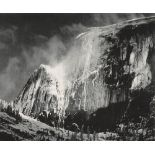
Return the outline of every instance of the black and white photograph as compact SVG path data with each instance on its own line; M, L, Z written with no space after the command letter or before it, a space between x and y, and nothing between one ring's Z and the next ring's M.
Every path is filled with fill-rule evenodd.
M155 13L0 13L0 141L155 141Z

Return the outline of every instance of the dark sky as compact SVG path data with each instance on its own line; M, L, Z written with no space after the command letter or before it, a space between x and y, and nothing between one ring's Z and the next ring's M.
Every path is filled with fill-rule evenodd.
M68 43L73 38L78 34L84 31L87 27L98 26L103 26L119 22L125 20L130 19L147 16L151 16L155 14L138 14L132 13L134 14L0 14L0 98L8 100L11 100L15 98L27 80L30 74L36 68L42 63L48 63L50 57L53 53L58 56L65 54L65 50L67 49Z

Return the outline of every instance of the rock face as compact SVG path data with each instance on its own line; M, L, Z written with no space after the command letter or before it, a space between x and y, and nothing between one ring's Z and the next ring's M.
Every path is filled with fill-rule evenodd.
M154 75L155 71L154 64L154 60L155 52L154 54L155 38L155 17L150 18L140 19L126 22L106 27L92 28L87 32L81 35L79 38L84 44L85 52L89 53L88 54L85 63L83 71L80 77L75 81L73 81L72 86L68 89L66 97L67 97L68 106L66 110L71 113L77 113L75 112L82 109L89 112L90 116L95 113L96 118L94 122L98 122L100 120L98 124L104 124L103 127L110 122L112 123L107 126L110 126L122 118L127 111L131 117L142 115L147 115L150 111L149 104L155 94L149 91L151 90L148 88L154 85Z
M57 113L62 113L62 108L63 100L61 92L59 88L59 84L58 80L54 77L52 73L52 69L48 66L44 65L40 65L39 69L34 71L34 72L29 79L27 83L24 87L20 94L16 99L14 102L15 105L17 109L21 110L19 111L26 115L38 116L40 112L44 111L42 110L53 111Z
M154 50L155 44L155 17L139 19L104 27L91 28L86 32L78 36L77 39L81 44L80 51L80 55L72 65L71 70L74 70L74 65L79 69L70 82L71 84L64 89L63 92L60 90L61 84L51 71L49 67L41 65L39 69L35 71L16 100L15 99L15 104L24 114L29 115L33 114L37 115L44 110L54 110L58 113L64 113L73 115L82 110L87 112L89 116L87 119L89 123L96 123L94 126L101 124L106 128L112 126L117 121L121 119L126 112L130 114L130 117L142 115L140 114L146 115L150 112L149 105L154 95L151 88L154 87L154 79L155 75L154 60L155 54ZM68 68L67 73L72 72ZM80 61L80 66L76 63Z

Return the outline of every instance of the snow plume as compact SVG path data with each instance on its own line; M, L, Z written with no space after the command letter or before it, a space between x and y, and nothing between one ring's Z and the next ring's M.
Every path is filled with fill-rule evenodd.
M85 78L89 72L93 71L98 55L99 50L97 48L98 42L94 41L94 37L98 32L83 35L80 38L76 39L76 35L81 33L87 31L87 27L83 25L87 25L88 27L95 26L104 26L110 24L116 23L123 20L135 18L144 16L142 14L89 14L87 20L82 23L74 23L70 25L64 25L59 28L60 32L55 34L50 37L42 34L37 34L27 33L27 27L18 29L18 26L10 29L0 29L0 53L1 51L6 54L7 60L3 59L3 57L0 57L0 70L1 68L0 77L0 98L8 100L11 100L15 98L26 82L32 72L42 64L49 65L53 68L53 71L56 77L58 78L66 84L68 81L72 81L76 78L82 77ZM30 44L26 45L27 41ZM35 45L34 42L39 42ZM29 36L28 40L26 36ZM17 50L19 51L17 55ZM32 35L32 37L28 35Z
M50 65L52 69L54 76L62 82L65 83L63 80L66 75L65 69L66 70L65 64L66 66L67 61L73 61L76 59L76 55L74 55L78 50L79 49L78 44L74 44L74 38L75 38L74 34L82 31L87 27L85 27L80 24L72 24L74 25L62 27L61 31L62 34L55 35L49 38L46 42L39 45L35 45L28 48L22 45L20 55L10 57L6 66L0 74L0 98L7 100L13 100L18 94L21 89L28 79L31 73L37 68L39 68L40 64ZM67 59L71 57L68 57L69 53L73 55L72 59ZM66 39L63 38L66 33L67 35Z

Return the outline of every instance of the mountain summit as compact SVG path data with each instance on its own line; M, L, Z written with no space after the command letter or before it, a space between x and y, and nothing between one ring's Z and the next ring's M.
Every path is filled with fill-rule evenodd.
M19 95L14 102L16 107L24 114L27 115L37 116L41 112L44 110L48 110L49 111L53 110L58 113L62 110L63 103L62 100L61 92L59 89L59 83L52 73L52 70L50 66L45 65L41 64L38 70L37 68L32 75L30 77L28 81Z

